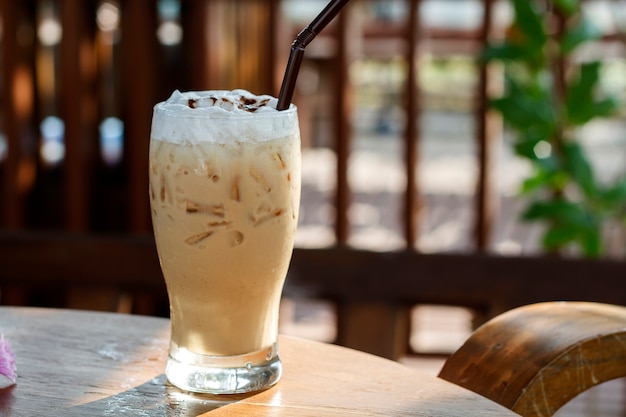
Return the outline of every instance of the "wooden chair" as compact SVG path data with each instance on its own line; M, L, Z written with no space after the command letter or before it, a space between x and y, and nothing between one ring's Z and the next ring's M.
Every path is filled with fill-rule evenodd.
M626 376L626 308L612 305L586 302L546 302L517 308L496 317L477 329L459 350L448 358L438 376L480 394L526 417L551 416L562 406L585 390L612 379Z

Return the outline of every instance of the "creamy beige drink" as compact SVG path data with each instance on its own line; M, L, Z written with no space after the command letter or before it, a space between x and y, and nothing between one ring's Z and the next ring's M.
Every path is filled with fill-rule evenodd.
M279 301L292 252L300 199L300 143L296 108L279 112L274 109L275 100L267 96L254 96L243 90L182 93L176 92L165 102L155 106L150 145L150 196L155 237L170 300L172 330L170 356L174 373L195 372L182 383L168 373L168 377L175 384L191 390L211 392L240 392L252 389L221 390L210 388L218 383L209 375L204 389L192 386L190 380L197 380L202 367L233 368L241 367L235 378L244 381L254 376L240 374L277 361L276 348ZM229 359L220 365L219 357L244 357L239 365ZM218 378L234 378L228 372Z

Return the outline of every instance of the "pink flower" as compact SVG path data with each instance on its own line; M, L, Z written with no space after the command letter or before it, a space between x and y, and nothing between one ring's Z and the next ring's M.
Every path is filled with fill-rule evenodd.
M17 378L16 371L15 356L12 350L8 341L4 337L4 335L0 335L0 388L2 388L15 384ZM6 377L9 381L3 380L2 376Z

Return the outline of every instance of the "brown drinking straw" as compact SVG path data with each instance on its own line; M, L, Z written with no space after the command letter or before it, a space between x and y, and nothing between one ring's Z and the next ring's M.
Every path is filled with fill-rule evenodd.
M305 48L326 25L338 14L341 9L349 0L332 0L312 22L298 34L292 44L289 58L278 99L276 109L280 111L285 110L290 106L299 70L303 57Z

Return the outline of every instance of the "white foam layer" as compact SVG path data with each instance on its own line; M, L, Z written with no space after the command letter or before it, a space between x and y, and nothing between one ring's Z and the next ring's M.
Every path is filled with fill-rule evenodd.
M154 108L151 133L151 139L177 143L211 142L224 143L265 141L299 134L297 112L294 104L286 111L276 111L277 98L267 95L255 95L245 90L218 90L182 92L177 90L165 101L157 104Z

